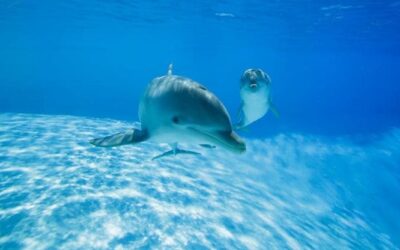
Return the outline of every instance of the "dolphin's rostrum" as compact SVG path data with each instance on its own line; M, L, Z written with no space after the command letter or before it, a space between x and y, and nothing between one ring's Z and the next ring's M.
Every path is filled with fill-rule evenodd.
M174 149L162 155L192 152L183 150L177 149L176 143L188 143L214 145L236 153L244 152L246 148L244 141L232 130L232 125L228 112L222 103L214 94L198 83L188 78L172 74L172 65L170 67L167 75L155 78L151 82L148 86L139 104L139 117L141 124L141 129L134 129L128 132L113 135L101 138L91 140L90 143L96 146L109 147L138 143L144 141L152 141L162 143L169 143L174 145Z

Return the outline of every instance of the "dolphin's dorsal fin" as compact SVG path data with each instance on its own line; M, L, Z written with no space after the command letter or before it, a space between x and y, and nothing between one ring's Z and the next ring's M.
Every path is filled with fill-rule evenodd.
M173 66L172 62L171 64L169 64L168 68L167 75L172 75Z

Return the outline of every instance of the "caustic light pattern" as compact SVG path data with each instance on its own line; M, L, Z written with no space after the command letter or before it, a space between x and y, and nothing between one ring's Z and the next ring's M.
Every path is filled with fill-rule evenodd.
M87 142L92 138L130 129L133 124L113 120L76 117L18 114L5 113L0 116L0 249L145 249L149 248L166 249L396 249L399 245L400 222L393 219L400 208L400 130L394 129L386 134L365 139L333 139L295 134L284 134L263 140L247 139L247 153L240 155L233 155L217 148L210 149L187 145L181 148L199 151L201 156L179 155L152 161L152 157L170 149L167 145L145 143L113 148L95 148Z

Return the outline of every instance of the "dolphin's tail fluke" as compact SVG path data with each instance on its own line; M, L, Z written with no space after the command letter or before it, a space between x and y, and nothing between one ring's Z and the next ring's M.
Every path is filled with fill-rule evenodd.
M144 141L148 138L147 133L139 129L133 129L126 132L119 133L112 135L100 138L93 139L89 141L92 145L102 147L111 147L124 145L129 144L133 144Z

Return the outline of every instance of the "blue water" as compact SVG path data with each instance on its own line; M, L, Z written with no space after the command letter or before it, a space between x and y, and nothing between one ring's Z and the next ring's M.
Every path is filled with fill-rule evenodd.
M3 0L0 4L0 249L342 249L400 249L400 31L400 1L395 1L164 1L49 1ZM233 155L220 149L206 149L190 145L183 145L200 152L201 156L180 155L155 161L149 159L168 149L168 145L147 143L109 149L96 148L87 143L90 138L119 132L138 125L137 108L144 89L154 77L164 75L170 62L174 64L174 73L189 77L203 84L223 102L234 121L240 104L239 81L244 69L259 67L272 77L272 98L280 114L279 119L269 113L240 134L246 139L247 151L244 155Z

